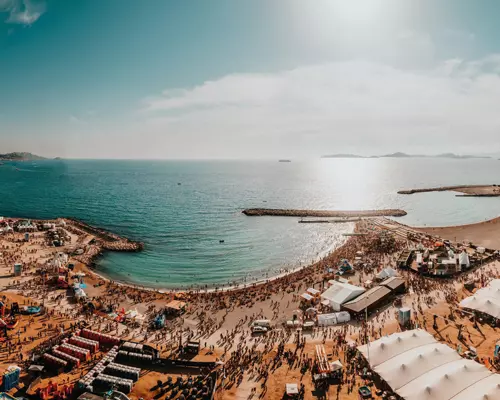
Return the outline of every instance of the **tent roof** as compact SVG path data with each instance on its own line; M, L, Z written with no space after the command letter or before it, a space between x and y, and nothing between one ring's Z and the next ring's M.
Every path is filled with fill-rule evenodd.
M471 360L461 358L456 351L444 344L438 342L427 332L420 330L414 330L394 334L372 342L369 348L370 354L370 364L374 369L391 387L400 396L408 400L500 400L500 375L491 373L484 365ZM359 346L358 349L366 358L368 346Z
M312 295L316 295L320 293L320 291L316 289L311 287L312 288L308 288L307 291L308 293Z
M389 336L385 336L371 343L358 347L358 349L367 359L369 351L370 364L373 368L390 359L411 349L436 342L433 336L420 328L415 330L406 331L396 333Z
M500 318L500 280L496 279L489 283L489 285L476 291L474 295L464 299L460 302L460 306L466 308L476 310L490 315L496 318Z
M444 344L438 343L431 343L405 352L375 367L375 371L381 376L386 377L386 380L393 390L396 390L416 379L423 374L432 369L449 362L461 359L460 355L453 349Z
M391 267L387 267L385 268L377 274L377 278L382 279L386 278L391 277L397 276L397 271Z
M492 373L483 365L471 360L463 359L450 362L430 370L408 384L397 390L398 394L407 400L419 400L423 399L430 400L444 400L451 399L462 391L472 386L476 386L476 393L480 393L482 388L479 381L492 375Z
M366 289L346 283L342 283L337 281L333 281L332 286L322 293L321 297L330 301L338 304L342 304L346 301L351 299L365 292Z
M500 279L493 279L493 280L489 282L488 286L498 288L496 287L500 287Z
M454 396L451 400L500 400L500 374L493 374L478 382Z
M311 301L313 299L313 295L312 297L309 293L304 293L300 296L303 298L308 301Z
M391 277L387 279L379 284L382 286L388 287L389 289L394 290L398 289L400 287L405 285L405 280L399 277Z
M390 289L384 286L377 286L372 288L359 296L355 299L348 302L343 305L343 307L350 311L356 313L360 312L378 302L389 295L392 291Z
M485 297L475 296L470 297L466 298L460 302L460 307L466 308L482 312L490 315L495 318L500 319L500 301L495 299Z

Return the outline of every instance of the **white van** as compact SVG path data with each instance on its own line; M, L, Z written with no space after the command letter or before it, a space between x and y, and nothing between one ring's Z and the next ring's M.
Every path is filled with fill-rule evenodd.
M271 321L266 319L261 319L263 320L256 320L252 322L251 327L255 327L257 326L264 327L268 329L272 328L271 327Z

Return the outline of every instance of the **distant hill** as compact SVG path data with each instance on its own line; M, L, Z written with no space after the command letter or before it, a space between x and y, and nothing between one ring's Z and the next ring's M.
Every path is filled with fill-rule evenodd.
M403 158L418 157L422 157L424 156L416 155L411 155L404 153L400 152L396 152L396 153L389 154L381 156L381 157L388 158Z
M463 155L459 155L452 153L446 153L435 155L417 155L409 154L401 152L396 152L394 153L388 154L380 156L364 156L353 154L341 154L325 155L320 158L349 158L353 159L368 158L440 158L463 159L487 159L492 157L486 156Z
M9 161L26 161L41 160L45 160L46 158L27 152L11 152L13 153L0 154L0 160Z
M395 158L426 158L424 157L431 158L442 158L463 159L480 158L485 159L492 158L488 156L461 155L459 155L452 153L444 153L436 155L412 155L400 152L394 153L382 156L380 157Z
M368 157L352 154L334 154L332 155L325 155L320 158L366 158Z

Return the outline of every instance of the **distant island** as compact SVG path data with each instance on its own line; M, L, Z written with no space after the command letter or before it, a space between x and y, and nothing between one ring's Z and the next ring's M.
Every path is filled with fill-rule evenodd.
M283 163L288 163L292 161L288 159L281 159L277 161Z
M5 161L30 161L41 160L45 160L46 158L27 152L10 152L12 153L0 154L0 160Z
M341 154L325 155L320 158L349 158L353 159L368 158L438 158L461 159L489 159L492 157L486 156L464 155L459 155L452 153L444 153L436 155L419 155L409 154L401 152L397 152L393 153L379 156L365 156L353 154Z
M369 158L364 156L352 154L334 154L332 155L325 155L320 158Z

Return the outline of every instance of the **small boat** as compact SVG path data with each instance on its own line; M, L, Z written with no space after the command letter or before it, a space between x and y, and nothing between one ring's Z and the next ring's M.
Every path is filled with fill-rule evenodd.
M283 163L289 163L292 161L288 159L281 159L279 160L278 161L278 162Z
M224 243L226 241L222 240L219 240L219 243Z

